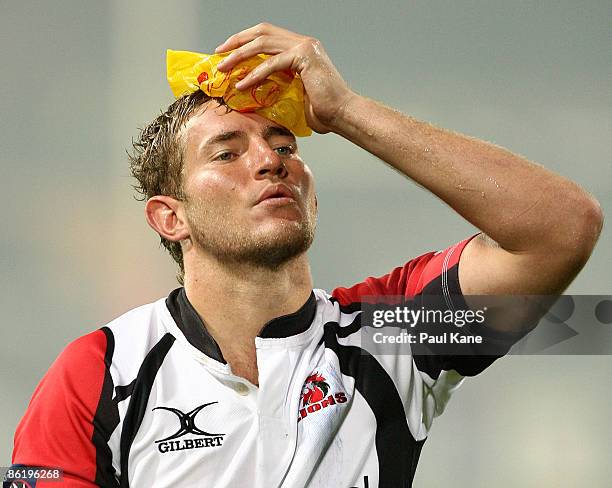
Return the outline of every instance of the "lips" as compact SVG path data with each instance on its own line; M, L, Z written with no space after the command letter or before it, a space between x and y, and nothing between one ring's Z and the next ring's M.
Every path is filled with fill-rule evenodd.
M288 199L295 200L295 196L289 187L285 185L281 184L277 184L266 187L257 200L256 205L264 201L271 199Z

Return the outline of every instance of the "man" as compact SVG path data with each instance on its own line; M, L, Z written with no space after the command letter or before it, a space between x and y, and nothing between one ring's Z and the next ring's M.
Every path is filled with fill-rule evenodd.
M308 126L320 133L333 132L357 144L441 198L483 232L441 252L422 255L380 277L328 293L314 289L306 254L314 236L316 200L312 173L299 155L295 138L287 129L254 113L237 113L199 92L180 99L142 132L131 166L146 199L146 218L179 265L179 280L184 285L165 299L136 309L68 346L41 382L15 435L14 465L57 467L64 470L64 487L129 486L299 487L304 486L411 487L419 455L434 417L442 413L449 396L465 377L480 373L530 329L529 321L494 318L486 322L482 335L503 347L494 356L373 355L361 347L361 302L371 296L439 294L451 301L462 295L560 295L588 260L604 220L597 202L575 184L501 148L420 122L358 95L347 86L318 41L265 23L230 36L216 52L235 51L218 68L227 72L238 63L259 53L272 54L236 87L247 90L274 72L290 69L302 77Z

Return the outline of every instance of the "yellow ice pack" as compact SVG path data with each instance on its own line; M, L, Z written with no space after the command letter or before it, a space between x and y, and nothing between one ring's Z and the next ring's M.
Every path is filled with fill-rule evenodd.
M174 95L178 97L200 90L212 97L222 97L229 107L240 112L254 112L289 129L297 136L308 136L312 134L311 128L307 126L304 108L304 89L300 77L289 70L273 73L262 81L244 91L235 88L236 83L243 79L257 66L270 56L261 54L239 63L227 72L217 71L217 64L231 53L215 54L211 55L192 52L167 50L167 78Z

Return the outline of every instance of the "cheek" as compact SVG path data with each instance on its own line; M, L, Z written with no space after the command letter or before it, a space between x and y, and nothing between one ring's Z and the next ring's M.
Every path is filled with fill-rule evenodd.
M303 194L304 199L306 200L314 206L316 205L316 194L315 189L314 180L310 171L305 171L302 176L302 184L301 186Z
M285 163L290 176L289 177L290 182L299 187L303 194L305 196L313 191L314 183L314 178L308 166L300 159L298 160L292 160Z
M216 203L220 203L235 199L235 195L238 193L238 185L235 180L217 172L204 172L197 175L193 176L187 186L186 191L188 197L204 201Z

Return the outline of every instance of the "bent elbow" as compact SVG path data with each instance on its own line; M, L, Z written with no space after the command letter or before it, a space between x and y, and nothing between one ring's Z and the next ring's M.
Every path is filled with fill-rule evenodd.
M576 202L574 210L576 216L573 227L567 241L567 251L571 253L577 265L581 268L588 260L596 244L602 230L604 219L604 215L601 207L598 201L588 193L580 202Z

